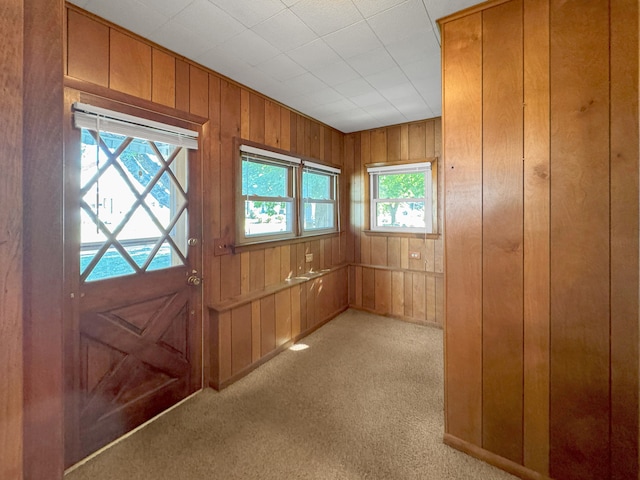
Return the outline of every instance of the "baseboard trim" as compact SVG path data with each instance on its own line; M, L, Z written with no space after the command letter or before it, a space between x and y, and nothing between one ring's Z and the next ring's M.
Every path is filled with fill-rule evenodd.
M417 319L412 317L398 315L377 311L374 309L368 308L363 306L359 306L354 304L350 304L349 308L378 315L381 316L419 325L433 327L437 328L442 330L444 326L439 323L430 321Z
M445 433L443 437L443 443L453 448L491 465L503 470L524 480L553 480L546 476L503 457L475 445L452 435Z

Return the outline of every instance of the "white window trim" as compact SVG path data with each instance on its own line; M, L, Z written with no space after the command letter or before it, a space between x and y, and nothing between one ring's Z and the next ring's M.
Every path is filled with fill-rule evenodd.
M432 213L433 205L432 166L431 162L413 163L392 165L374 166L368 167L367 171L369 175L369 200L370 230L377 232L386 232L430 234L434 233L434 222ZM410 173L423 172L427 178L425 178L425 194L424 198L425 208L425 228L382 226L377 225L377 205L380 200L377 197L377 179L379 175L389 174ZM406 198L392 199L386 198L383 202L405 201L411 200ZM421 201L423 197L419 197L415 199Z

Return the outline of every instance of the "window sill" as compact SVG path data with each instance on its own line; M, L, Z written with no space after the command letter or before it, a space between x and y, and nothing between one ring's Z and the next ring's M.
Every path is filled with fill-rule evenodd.
M429 234L410 232L392 232L372 230L363 230L363 233L369 236L378 236L399 237L403 237L425 239L437 239L441 238L441 233L429 233Z
M296 244L311 241L319 240L336 237L340 236L340 232L330 232L332 233L312 234L308 234L304 236L282 239L257 241L255 242L239 244L234 245L234 252L239 253L267 248L276 247L284 245Z

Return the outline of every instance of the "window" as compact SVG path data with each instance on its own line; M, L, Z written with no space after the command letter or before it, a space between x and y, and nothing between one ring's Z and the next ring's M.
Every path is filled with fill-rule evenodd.
M377 166L368 167L368 172L370 176L370 227L371 231L420 233L434 233L435 222L434 215L432 163L427 161L419 163Z
M267 150L242 143L240 147L240 170L237 201L238 220L237 237L237 244L245 244L329 233L338 231L337 194L339 169L280 153Z
M302 178L303 216L302 228L303 232L329 232L337 230L337 175L341 170L310 162L305 162L303 167Z
M80 186L80 280L88 282L177 266L186 265L188 224L187 148L197 149L197 132L159 124L97 107L76 103L74 107L74 125L81 130Z

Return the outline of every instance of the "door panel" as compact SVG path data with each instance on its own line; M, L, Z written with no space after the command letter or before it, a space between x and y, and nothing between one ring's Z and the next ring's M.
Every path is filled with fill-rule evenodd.
M168 144L67 125L66 143L65 244L66 285L69 293L65 341L66 363L65 460L68 467L202 388L202 303L200 285L189 286L187 280L201 270L201 242L187 242L188 238L200 239L201 191L198 184L200 163L198 153ZM71 110L73 101L97 102L99 106L115 109L107 101L67 90L67 108ZM116 105L124 114L145 115L133 107ZM193 125L171 119L174 125L194 129Z

